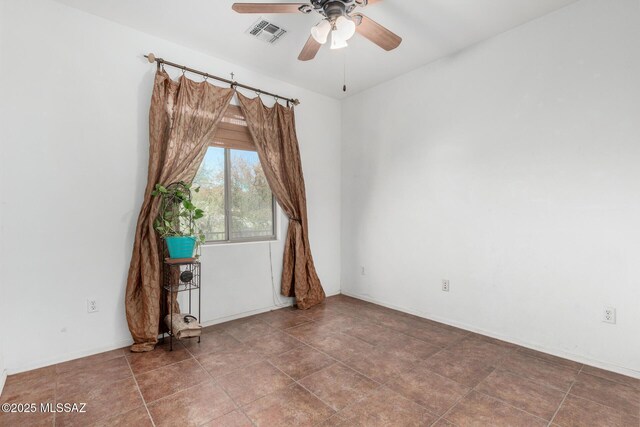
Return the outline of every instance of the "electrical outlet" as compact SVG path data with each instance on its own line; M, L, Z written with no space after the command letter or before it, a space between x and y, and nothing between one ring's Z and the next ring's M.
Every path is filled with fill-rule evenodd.
M616 309L613 307L605 307L602 314L602 321L606 323L616 324Z
M97 299L87 299L87 312L90 313L98 312L99 311Z
M450 285L449 280L445 279L443 279L442 282L442 291L449 292L450 290Z

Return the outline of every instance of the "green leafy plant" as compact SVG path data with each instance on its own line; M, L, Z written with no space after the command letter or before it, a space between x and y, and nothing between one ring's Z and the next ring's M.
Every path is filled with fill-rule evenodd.
M157 183L151 196L162 198L159 212L154 222L154 228L162 238L171 237L195 237L197 246L205 242L205 235L197 226L196 221L200 219L204 216L204 211L196 207L191 201L191 192L199 192L199 187L192 187L192 185L184 182L178 182L165 186Z

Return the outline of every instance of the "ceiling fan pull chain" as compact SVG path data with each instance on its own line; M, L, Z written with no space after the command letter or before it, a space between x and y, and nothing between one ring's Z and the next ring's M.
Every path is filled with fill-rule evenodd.
M347 91L346 80L346 67L347 69L346 61L347 63L346 56L346 51L344 51L343 58L343 92L345 92Z

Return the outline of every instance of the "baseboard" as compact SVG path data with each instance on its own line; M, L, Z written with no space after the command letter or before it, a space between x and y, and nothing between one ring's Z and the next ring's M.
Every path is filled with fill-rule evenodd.
M7 376L7 372L8 371L4 370L0 373L0 395L2 394L3 388L5 384Z
M5 378L9 374L15 374L69 361L88 356L129 346L133 343L131 339L125 339L117 342L111 345L82 351L73 353L66 354L60 357L43 360L10 369L4 371L0 384L4 385ZM205 327L221 323L270 311L276 309L283 308L292 305L288 304L283 307L274 305L269 307L248 311L207 321L201 324ZM340 294L339 290L338 292L326 296L334 296Z
M276 305L264 308L249 311L241 313L223 317L218 318L201 323L203 327L213 326L214 325L254 315L264 313L270 311L287 307L292 307L293 303L280 306ZM342 293L339 291L334 293L325 295L328 297L340 295Z
M520 340L520 339L481 329L467 324L436 316L430 315L420 312L380 301L370 297L348 292L342 291L342 294L389 308L431 320L490 337L528 348L577 362L640 379L640 371L615 365L610 363L592 359L583 356L533 343Z
M226 316L202 322L202 326L205 327L211 326L242 318L251 316L263 313L277 309L288 307L292 307L292 304L288 304L281 306L273 306L244 312L228 316Z
M72 353L68 353L62 356L43 360L12 368L8 368L7 371L8 375L13 375L19 373L41 368L73 360L84 357L129 346L133 343L131 339L125 339L127 340L122 340L110 345L81 351Z

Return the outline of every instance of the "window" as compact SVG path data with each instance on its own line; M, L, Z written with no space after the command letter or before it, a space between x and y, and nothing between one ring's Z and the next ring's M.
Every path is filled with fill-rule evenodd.
M193 182L194 186L200 186L200 191L192 195L194 204L205 211L205 215L199 222L208 242L231 242L275 239L275 200L266 181L257 153L251 150L253 143L238 108L232 106L219 127L215 140L208 149Z

